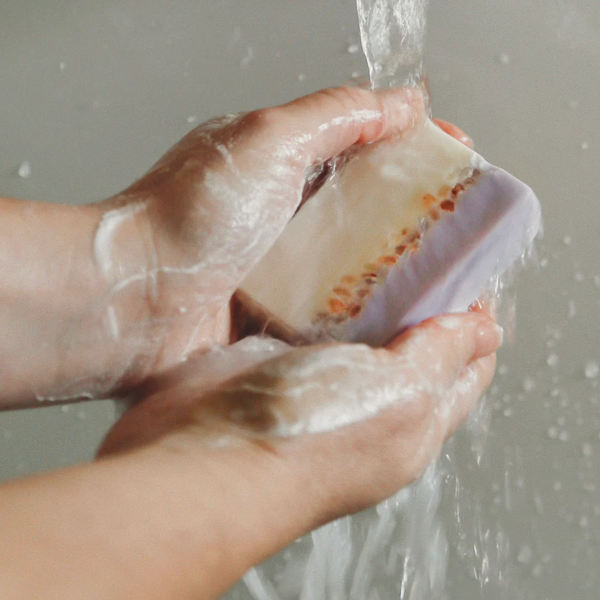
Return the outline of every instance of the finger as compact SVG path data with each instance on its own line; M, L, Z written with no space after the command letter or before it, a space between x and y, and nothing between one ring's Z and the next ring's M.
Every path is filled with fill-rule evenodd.
M304 134L304 143L301 150L308 164L321 163L342 153L353 145L373 143L395 132L403 132L413 126L424 114L424 101L420 91L412 88L405 88L377 91L346 87L341 87L323 90L276 108L261 111L267 118L266 126L274 137L285 137L298 133Z
M503 329L485 313L472 312L464 314L445 315L431 319L401 335L388 345L388 349L401 354L418 366L420 371L425 377L452 385L458 376L469 363L496 352L503 342Z
M451 437L455 432L466 420L491 384L494 377L496 365L496 354L494 353L477 360L466 367L451 390L440 403L437 411L440 421L440 428L444 441Z
M468 147L472 149L474 146L474 142L463 130L456 126L448 122L438 119L433 120L441 130L442 129L444 132L453 137Z

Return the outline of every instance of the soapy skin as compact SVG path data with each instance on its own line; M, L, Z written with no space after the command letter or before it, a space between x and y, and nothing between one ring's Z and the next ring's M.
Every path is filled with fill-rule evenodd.
M487 314L474 313L423 323L381 349L339 344L297 349L273 341L253 338L228 346L231 330L230 299L243 277L268 251L304 197L306 173L356 144L369 143L419 124L422 107L419 94L340 89L321 92L279 108L216 120L194 130L143 178L120 195L96 206L66 207L4 200L0 246L6 307L2 314L3 406L27 406L39 399L62 401L134 389L139 403L126 414L104 442L99 462L0 486L0 537L8 542L0 547L1 598L80 598L82 589L92 590L98 600L121 598L217 598L250 567L322 523L380 501L419 476L490 384L502 334Z

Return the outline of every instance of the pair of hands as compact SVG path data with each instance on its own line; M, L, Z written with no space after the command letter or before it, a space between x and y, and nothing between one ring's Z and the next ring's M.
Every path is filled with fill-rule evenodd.
M298 349L258 337L235 341L230 300L247 273L264 256L319 180L319 167L355 145L368 144L411 128L423 115L422 96L413 90L371 91L342 88L322 91L284 106L213 120L192 131L135 184L113 199L89 207L26 206L6 199L0 239L0 259L10 265L25 260L28 278L18 269L6 269L7 310L0 314L8 366L3 402L102 397L123 390L139 399L103 441L99 463L0 488L5 515L0 524L5 536L16 526L21 532L4 557L8 575L37 591L13 597L39 597L40 590L60 590L55 597L78 597L82 586L93 586L97 598L134 597L218 597L253 565L324 522L378 502L419 476L490 384L502 335L494 320L482 311L433 319L403 334L382 350L338 343ZM22 564L46 564L44 577L21 579ZM438 125L465 143L471 141L457 128L438 121ZM51 548L62 547L61 553L46 551L39 530ZM38 241L20 255L23 240ZM44 517L46 506L56 507L50 520ZM96 539L94 552L80 550Z
M227 346L233 333L230 299L244 277L267 252L308 193L307 173L353 146L367 144L411 128L422 116L422 96L413 90L370 91L340 88L322 91L280 107L215 119L193 130L132 187L103 206L105 212L137 207L133 215L145 267L136 271L128 257L139 255L125 250L132 237L126 232L112 231L111 268L104 272L111 280L113 305L118 305L119 295L137 288L146 299L154 339L159 341L148 362L137 360L143 375L131 373L132 379L144 379L143 401L130 410L109 434L100 451L101 457L153 443L199 457L216 453L220 444L227 444L242 456L250 447L283 461L291 472L302 473L303 485L319 488L323 499L311 524L375 503L417 478L439 451L444 440L458 427L491 382L495 366L495 352L502 340L501 331L490 317L480 312L429 321L397 338L385 350L340 344L294 349L277 342L252 338ZM438 121L438 126L468 145L470 139L455 126Z
M147 310L139 324L150 332L134 361L140 366L127 372L131 381L144 380L144 400L128 413L104 441L101 456L152 442L165 443L171 434L185 432L203 441L231 437L249 440L288 436L289 432L320 432L357 421L390 407L420 413L401 420L411 426L402 435L411 456L396 454L403 475L375 499L380 499L414 479L437 453L443 440L461 423L494 376L494 352L501 342L500 330L487 315L474 313L455 318L451 329L435 319L396 339L385 351L340 344L294 350L269 340L251 339L226 347L234 334L230 299L248 272L265 255L310 191L306 175L352 146L367 144L411 128L423 116L422 96L415 90L370 91L338 87L317 93L284 106L219 118L197 127L163 157L142 179L118 196L104 203L101 227L114 216L130 215L132 224L121 218L112 226L102 274L112 286L109 293L113 314L126 309L132 298L143 297ZM439 120L438 125L465 144L472 143L460 129ZM327 413L331 424L313 425ZM125 224L138 230L133 237ZM297 391L308 382L310 391ZM297 376L298 364L306 368Z

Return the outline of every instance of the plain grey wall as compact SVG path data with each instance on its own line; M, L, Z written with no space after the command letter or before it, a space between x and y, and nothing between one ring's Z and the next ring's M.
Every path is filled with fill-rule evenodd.
M541 270L529 272L519 285L519 315L514 346L502 352L501 369L490 397L494 412L484 490L477 470L468 484L491 505L511 541L513 598L559 600L600 598L600 421L597 380L585 378L585 363L600 360L600 222L599 215L600 103L600 4L595 0L432 0L429 33L429 68L436 115L459 123L473 136L482 155L532 184L544 205L546 236L540 247ZM347 51L359 39L353 0L145 0L0 0L0 195L82 204L106 197L128 184L194 125L187 121L277 103L327 85L342 83L367 70L361 56ZM0 478L8 478L91 458L98 441L114 419L114 406L108 402L0 415ZM482 590L455 564L450 572L450 599L502 598L492 585ZM31 176L24 180L16 174L23 160L31 163Z

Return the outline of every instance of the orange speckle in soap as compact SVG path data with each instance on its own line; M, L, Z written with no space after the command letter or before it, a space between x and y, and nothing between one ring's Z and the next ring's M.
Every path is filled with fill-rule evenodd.
M344 288L340 287L337 287L333 289L333 293L337 295L338 296L346 298L350 298L351 296L350 292Z
M329 313L334 315L342 313L346 310L346 305L340 300L336 298L328 298L327 303Z
M443 202L442 202L440 206L441 209L448 212L454 212L455 208L455 203L451 200L447 200Z
M390 255L380 256L379 261L380 263L386 266L393 266L397 262L398 258L397 256Z
M358 316L362 310L362 306L355 304L350 306L348 311L351 318L354 318Z
M448 186L443 186L438 192L438 197L443 198L447 198L451 192L452 187Z
M360 279L356 276L345 276L341 278L341 283L345 285L352 285L356 284L359 280Z
M358 291L357 296L362 299L363 299L370 295L371 291L367 289L363 289Z
M432 195L430 194L426 194L423 199L423 202L426 207L428 207L432 205L436 202L436 198Z
M398 256L402 256L406 250L406 245L398 245L397 247L396 245L395 251Z
M453 188L452 193L451 192L453 198L455 198L465 189L463 185L459 183Z
M437 209L432 208L429 212L429 214L431 218L433 221L437 221L440 219L440 215Z
M406 228L404 228L401 233L402 236L406 236L408 233L408 229Z

